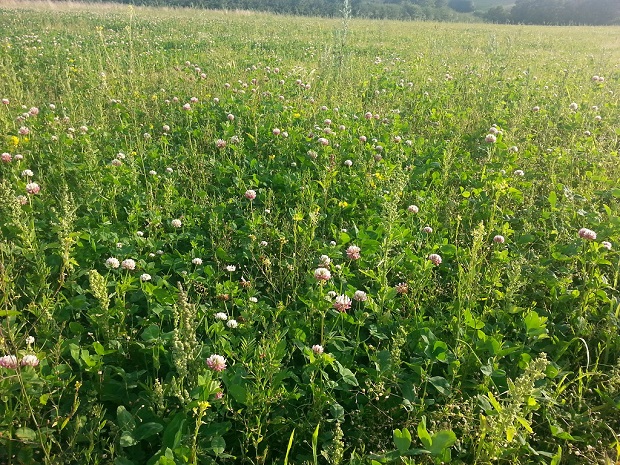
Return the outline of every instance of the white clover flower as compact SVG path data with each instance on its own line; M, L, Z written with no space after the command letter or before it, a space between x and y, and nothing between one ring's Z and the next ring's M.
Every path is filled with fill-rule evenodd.
M119 268L120 264L119 260L113 257L111 257L106 260L105 265L108 268L112 268L114 269Z
M132 259L126 259L121 262L121 266L123 269L130 270L134 270L136 267L136 262Z
M315 355L319 355L323 354L324 350L323 346L318 344L316 344L312 346L312 350Z
M249 297L249 299L248 300L253 303L257 303L258 301L259 300L255 297Z
M226 271L230 272L234 272L236 270L236 266L234 265L227 265L226 267Z
M21 365L24 366L28 366L35 367L39 365L39 360L37 356L33 354L28 354L23 357L21 361Z
M226 367L226 360L223 356L216 354L212 354L206 361L207 364L210 369L217 372L223 371Z
M182 225L182 221L179 219L174 219L171 221L171 225L176 228L180 228Z
M436 266L437 266L442 263L442 259L440 255L436 254L431 254L428 256L428 260L429 260Z
M235 319L231 319L227 321L226 326L233 329L238 327L238 323Z
M202 265L203 262L202 259L197 257L197 258L192 259L192 264L197 265L197 266Z
M581 228L578 232L578 234L581 238L589 240L595 240L597 236L596 232L592 230L585 228Z
M140 276L140 280L143 282L145 282L150 281L152 278L150 274L146 273L145 273Z
M228 318L227 314L223 312L219 312L215 314L214 317L217 320L226 321Z
M323 282L327 281L331 278L331 274L329 270L328 269L323 267L320 267L315 270L314 275L315 279L319 280L317 281Z

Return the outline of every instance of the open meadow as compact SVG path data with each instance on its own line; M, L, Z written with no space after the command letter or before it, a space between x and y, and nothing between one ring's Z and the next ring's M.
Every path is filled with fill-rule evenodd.
M159 9L106 5L0 3L0 464L284 464L620 464L620 27L537 27L300 18L241 12Z

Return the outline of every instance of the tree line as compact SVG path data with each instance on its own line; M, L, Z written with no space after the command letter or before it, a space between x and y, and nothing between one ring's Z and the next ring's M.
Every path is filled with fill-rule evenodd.
M480 16L487 21L498 23L558 25L620 25L620 0L516 0L515 5L510 8L499 6L490 9Z
M496 6L485 12L476 12L474 0L349 0L349 13L353 17L377 19L456 21L473 21L477 18L494 23L560 25L620 25L620 0L517 0L512 7ZM269 12L279 14L330 17L343 17L344 0L115 0L124 3L151 6L191 7L213 9L246 10Z

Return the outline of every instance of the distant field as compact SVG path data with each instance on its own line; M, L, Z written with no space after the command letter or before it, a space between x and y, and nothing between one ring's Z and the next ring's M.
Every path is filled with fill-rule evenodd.
M0 45L0 464L202 465L207 464L620 464L620 28L505 26L304 18L237 12L155 9L114 5L2 3Z

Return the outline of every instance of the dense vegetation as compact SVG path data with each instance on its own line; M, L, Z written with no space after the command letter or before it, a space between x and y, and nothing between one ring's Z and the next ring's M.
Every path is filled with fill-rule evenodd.
M425 20L472 22L483 20L496 23L555 25L620 25L620 2L616 0L517 0L514 5L504 5L500 0L496 0L494 6L479 8L474 0L351 0L347 2L340 0L121 0L122 3L157 6L192 7L215 9L260 11L280 14L331 17L339 17L347 14L354 17L378 19Z
M505 8L499 5L490 9L481 17L493 22L504 23L527 24L567 25L576 24L605 25L620 24L620 2L616 0L517 0L513 8Z
M67 5L58 9L0 9L0 205L0 464L188 464L545 463L617 463L620 458L620 162L620 34L617 28L548 28L339 20L128 7Z

